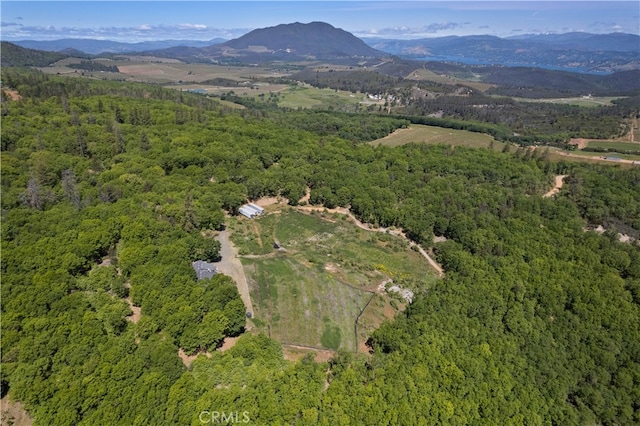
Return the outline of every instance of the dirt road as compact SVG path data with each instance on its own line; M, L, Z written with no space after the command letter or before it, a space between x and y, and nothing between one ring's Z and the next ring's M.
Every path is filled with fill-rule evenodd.
M556 175L555 179L555 183L553 188L543 195L544 198L547 198L557 194L560 191L564 184L564 178L568 175Z
M248 312L255 313L251 302L248 284L244 271L243 266L238 257L237 250L230 240L229 232L225 230L219 233L217 239L221 244L220 254L221 260L215 263L219 271L229 276L235 281L242 300Z

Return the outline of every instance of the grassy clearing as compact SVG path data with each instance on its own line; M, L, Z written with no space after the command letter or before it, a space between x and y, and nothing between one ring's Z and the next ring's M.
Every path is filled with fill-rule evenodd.
M462 84L473 88L482 92L485 92L496 85L485 83L477 81L471 81L454 77L452 76L438 74L432 71L425 69L419 69L414 71L406 77L407 79L423 81L432 81L437 83L453 85Z
M273 258L251 259L243 259L250 284L256 317L268 327L266 331L281 342L333 349L344 348L351 351L355 346L353 328L353 321L368 299L369 294L346 285L326 271L322 265L312 264L287 256L278 256Z
M571 97L569 98L554 98L550 99L544 98L538 98L534 99L526 98L512 98L518 102L530 102L549 103L556 104L573 105L585 107L589 107L608 106L613 105L611 101L622 97Z
M408 247L408 243L399 237L359 229L340 214L300 213L287 206L269 206L266 216L251 221L240 218L231 221L232 238L239 249L249 284L258 329L285 343L353 351L357 346L361 348L370 333L386 318L390 318L404 305L395 295L375 294L381 284L390 280L395 284L415 292L424 291L437 279L426 260ZM358 322L358 339L354 335L354 320L372 297L373 299ZM284 250L273 249L273 241L278 241Z
M502 150L504 146L502 142L495 141L493 137L489 135L461 130L449 129L431 126L419 125L412 124L408 129L400 129L385 137L371 142L375 146L382 144L393 147L402 145L413 142L431 144L441 144L459 146L464 146L478 148L486 148L490 147L492 143L495 150Z
M335 107L347 105L356 105L365 99L363 94L355 94L345 91L337 91L329 88L321 89L309 86L290 86L281 93L280 100L278 104L280 107L294 108Z
M640 151L640 143L636 142L609 141L600 140L590 140L587 144L587 148L597 148L613 150L628 151Z
M560 148L549 147L549 159L553 161L565 161L591 163L594 163L610 165L618 165L621 167L638 167L627 163L622 163L609 160L606 160L605 157L616 157L623 160L636 161L640 161L640 156L631 155L616 153L606 153L582 151L572 151L570 152L559 149Z
M218 78L222 78L242 82L282 76L285 75L277 72L267 67L250 67L224 66L212 64L161 63L155 63L136 61L115 61L115 64L119 66L121 73L129 74L136 77L145 78L159 82L193 82L197 83Z

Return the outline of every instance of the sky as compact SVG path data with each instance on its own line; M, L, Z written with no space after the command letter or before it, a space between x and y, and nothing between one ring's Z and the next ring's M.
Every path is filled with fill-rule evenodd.
M486 34L504 37L536 33L562 33L576 31L599 33L621 32L640 34L640 1L584 1L580 0L508 1L335 1L106 1L1 1L0 5L0 39L5 40L52 40L64 38L89 38L130 42L172 39L210 40L216 38L233 39L251 30L285 23L321 21L350 32L359 37L375 37L405 39L459 35Z

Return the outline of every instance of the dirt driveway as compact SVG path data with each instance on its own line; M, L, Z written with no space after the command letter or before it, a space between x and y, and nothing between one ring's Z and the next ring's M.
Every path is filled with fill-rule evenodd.
M221 244L220 254L221 260L215 263L219 271L229 276L235 281L242 300L248 312L255 313L251 302L248 284L244 271L243 266L238 257L237 250L230 240L229 232L226 229L220 232L216 238Z

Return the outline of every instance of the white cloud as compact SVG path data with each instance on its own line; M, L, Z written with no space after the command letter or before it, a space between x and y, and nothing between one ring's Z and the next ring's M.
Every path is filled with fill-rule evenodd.
M373 36L378 37L409 38L427 37L449 32L471 24L468 22L461 23L455 22L443 22L441 23L431 23L427 25L416 27L400 26L384 28L377 28L366 30L354 31L354 34L360 37L369 37Z
M184 23L186 24L181 24L177 25L178 28L185 29L193 29L200 30L207 29L207 26L202 24L194 24Z
M88 38L128 42L174 39L193 40L209 40L215 38L233 39L245 34L250 30L245 28L235 29L224 29L212 28L202 24L185 23L176 25L157 25L145 24L129 27L98 27L94 28L78 27L29 26L13 22L2 22L2 39L7 41L18 40L53 40L67 38Z

